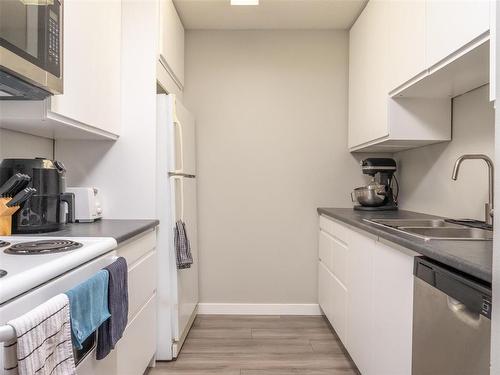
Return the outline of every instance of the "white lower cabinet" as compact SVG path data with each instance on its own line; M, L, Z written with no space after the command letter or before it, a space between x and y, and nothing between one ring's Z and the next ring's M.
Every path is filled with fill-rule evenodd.
M371 358L375 349L370 343L372 323L373 319L372 312L372 288L371 281L373 277L372 256L376 241L352 231L349 238L348 275L348 280L347 284L348 290L348 329L348 333L347 340L344 344L362 374L370 374Z
M346 330L347 298L347 292L345 287L327 268L322 262L319 262L318 276L319 278L319 303L325 314L328 319L335 328L336 332L342 341L346 338Z
M129 309L128 324L123 336L116 346L116 375L142 375L155 355L156 349L156 333L157 329L156 308L156 282L157 278L156 245L156 231L152 230L131 240L117 249L118 255L124 257L128 264L128 281Z
M360 233L336 222L322 217L320 221L320 257L318 275L319 304L362 374L367 375L411 375L413 289L413 257L417 254L412 251L380 242L377 237L368 234ZM346 256L347 278L342 284L330 268L337 268L332 263L328 268L322 259L344 259L333 254L339 251L338 243L342 243Z
M124 336L119 342L116 347L117 367L117 375L142 375L153 358L156 348L156 292L143 307L135 317L129 323L125 331Z
M415 253L401 249L396 249L376 241L373 251L373 275L371 283L373 292L372 307L372 326L370 332L370 349L375 348L368 374L375 374L396 375L411 374L412 346L413 294L413 270Z
M129 309L128 324L121 338L112 352L103 360L95 360L95 349L80 363L77 370L79 375L142 375L154 357L156 350L156 272L157 268L156 255L156 231L152 230L141 235L135 237L118 247L117 251L118 255L123 257L127 260L128 268L128 283Z

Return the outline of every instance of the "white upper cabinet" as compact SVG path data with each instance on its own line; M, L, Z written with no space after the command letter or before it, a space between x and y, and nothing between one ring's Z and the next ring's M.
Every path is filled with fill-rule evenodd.
M431 67L476 39L489 31L490 27L490 14L491 0L426 0L426 43L427 65Z
M94 2L71 0L66 0L64 6L64 94L52 96L51 111L66 117L115 134L120 134L121 69L121 1L100 1Z
M372 0L368 4L350 31L349 74L349 95L348 144L350 151L374 151L390 152L448 140L451 136L451 104L449 100L434 100L423 98L389 98L391 83L400 84L406 81L405 75L420 71L425 61L421 38L425 38L425 34L416 35L414 28L422 28L421 21L405 21L405 18L411 19L414 12L417 18L421 17L423 12L421 5L416 2L396 2L380 0ZM402 27L403 31L399 34L395 27ZM417 49L412 50L414 42Z
M389 6L389 15L388 19L389 25L389 59L390 73L388 77L389 81L389 87L391 90L403 84L410 79L426 71L426 5L424 0L408 0L406 1L393 1Z
M184 82L184 28L172 0L160 0L159 6L160 18L159 55L160 66L159 64L158 78L161 85L170 93L183 92Z
M349 36L350 41L349 58L349 147L351 148L369 141L387 136L389 132L387 120L387 112L388 84L387 79L388 49L388 1L370 1L351 29Z
M57 139L80 139L117 140L120 130L121 108L121 1L93 1L65 0L64 5L64 30L63 53L64 94L52 96L42 101L0 101L0 127L6 128L40 136Z
M350 31L349 72L349 133L348 146L350 151L361 151L392 152L439 142L451 140L451 98L488 83L490 79L489 64L489 40L490 11L494 4L492 0L410 0L400 1L370 0Z

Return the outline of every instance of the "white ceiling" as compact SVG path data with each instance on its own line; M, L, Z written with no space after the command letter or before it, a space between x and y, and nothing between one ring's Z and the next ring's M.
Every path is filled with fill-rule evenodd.
M174 0L175 6L186 29L349 29L365 5L367 0L260 0L260 6L230 6L230 0Z

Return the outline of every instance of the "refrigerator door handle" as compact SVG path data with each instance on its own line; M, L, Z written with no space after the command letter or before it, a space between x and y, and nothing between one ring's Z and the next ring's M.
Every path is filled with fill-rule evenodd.
M178 119L177 116L174 110L174 118L173 122L174 126L177 126L179 130L179 149L180 161L179 159L180 165L180 169L177 169L176 172L182 172L184 169L184 156L183 147L184 143L183 132L183 127L181 123Z
M171 177L174 179L174 184L178 181L180 186L180 190L179 197L181 201L180 204L180 219L183 223L184 221L184 177L182 176L175 175Z

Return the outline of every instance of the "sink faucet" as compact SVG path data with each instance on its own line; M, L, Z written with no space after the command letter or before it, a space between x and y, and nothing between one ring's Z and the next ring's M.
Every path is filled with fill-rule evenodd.
M469 159L475 159L484 160L488 166L488 180L489 184L488 193L488 203L485 204L485 220L486 224L493 225L494 205L494 166L493 162L487 155L481 154L467 154L459 157L455 163L453 170L452 177L453 180L457 180L458 176L459 169L463 161Z

